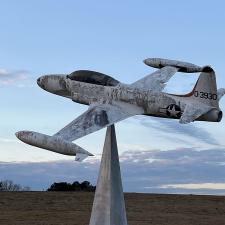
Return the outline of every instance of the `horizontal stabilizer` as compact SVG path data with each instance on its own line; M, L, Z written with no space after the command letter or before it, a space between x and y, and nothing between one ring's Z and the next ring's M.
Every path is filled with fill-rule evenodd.
M75 161L81 162L89 156L87 154L77 153L75 157Z
M218 100L219 100L224 96L225 92L225 88L221 88L217 90Z
M179 122L182 124L186 124L192 122L198 118L202 115L208 112L211 108L211 107L201 103L197 104L199 105L193 104L187 104L183 113L181 117Z

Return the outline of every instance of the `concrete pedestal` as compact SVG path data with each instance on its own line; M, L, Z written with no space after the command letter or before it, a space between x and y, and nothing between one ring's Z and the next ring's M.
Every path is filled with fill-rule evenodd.
M124 199L121 177L120 168L116 138L115 129L114 125L110 125L107 129L102 157L101 162L97 185L95 195L91 216L89 225L127 225L126 213Z

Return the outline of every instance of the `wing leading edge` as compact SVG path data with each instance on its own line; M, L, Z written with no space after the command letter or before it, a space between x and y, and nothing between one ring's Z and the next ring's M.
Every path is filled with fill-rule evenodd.
M120 121L132 116L140 114L143 114L143 110L141 108L125 103L118 103L114 104L108 104L94 105L89 107L89 109L80 116L74 120L65 127L55 134L54 136L59 136L65 140L68 141L73 141L77 139L92 133L112 124Z
M178 68L170 66L166 66L161 69L160 69L153 73L139 80L132 84L131 83L131 87L140 89L158 91L162 91L171 77L178 71Z

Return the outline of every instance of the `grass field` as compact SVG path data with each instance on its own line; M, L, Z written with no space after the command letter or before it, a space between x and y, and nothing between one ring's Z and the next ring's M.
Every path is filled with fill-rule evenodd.
M0 225L88 225L91 211L94 194L92 193L76 192L0 192ZM225 197L219 196L176 195L149 194L127 193L125 195L128 223L130 225L145 225L149 224L160 225L225 225Z

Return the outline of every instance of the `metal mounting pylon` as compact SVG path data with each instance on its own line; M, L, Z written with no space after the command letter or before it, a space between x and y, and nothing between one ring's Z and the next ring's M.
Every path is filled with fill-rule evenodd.
M123 190L120 169L116 137L114 124L107 128L105 140L101 162L99 174L94 199L91 216L89 225L127 225L127 222L125 206Z

